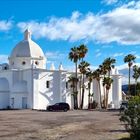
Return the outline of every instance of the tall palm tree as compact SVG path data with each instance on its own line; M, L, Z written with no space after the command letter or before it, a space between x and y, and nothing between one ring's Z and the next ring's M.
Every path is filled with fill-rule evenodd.
M100 83L101 75L101 70L100 69L96 69L93 73L93 78L94 80L95 78L98 83L99 94L100 100L100 108L102 108L102 102L101 89Z
M88 51L87 46L83 44L81 44L78 48L79 52L79 56L81 60L82 59L83 62L83 59Z
M75 83L77 79L76 80L75 76L70 76L68 80L68 83L70 83L70 89L71 87L74 95L75 87L76 84Z
M68 83L70 83L70 88L72 88L72 92L74 104L75 106L75 94L74 94L77 81L77 78L74 76L70 76L68 80Z
M106 90L106 103L105 108L109 107L108 106L108 97L109 91L111 87L112 82L113 84L113 79L109 77L104 77L103 82L104 86L105 84Z
M111 69L114 68L114 64L116 63L116 59L108 57L109 58L107 58L103 61L102 65L100 65L101 70L103 77L104 79L107 73L108 73L109 78L110 77ZM106 104L106 97L105 90L105 86L103 83L104 93L104 108Z
M111 68L114 68L114 63L116 63L116 60L113 58L109 58L111 57L107 58L106 58L103 63L104 66L108 72L108 76L110 77Z
M88 62L84 61L82 61L79 65L78 67L82 75L82 95L80 108L82 109L83 108L84 98L85 87L84 83L85 79L84 81L85 78L84 78L90 64Z
M78 65L78 60L80 59L79 55L79 51L77 47L73 47L72 49L71 47L71 50L69 54L69 59L75 63L75 78L78 79L77 69ZM76 81L75 85L76 83L74 94L75 94L74 99L74 109L78 109L78 96L77 98L78 94L78 91L77 86L78 80L76 80Z
M90 103L91 104L90 100L91 96L91 85L93 78L93 73L90 68L89 68L86 74L86 76L88 80L88 92L89 90L88 97L88 109L91 109Z
M128 94L130 94L130 73L131 75L130 71L133 64L133 62L135 62L136 57L134 55L130 54L128 54L128 55L124 57L124 62L127 63L128 63L129 72L128 85Z
M107 66L103 61L102 65L99 65L100 70L101 72L101 76L102 74L104 79L108 71ZM106 100L105 87L105 86L102 82L103 88L104 97L103 102L103 106L101 106L105 108Z
M107 68L107 67L104 63L101 65L99 65L99 69L101 70L101 74L102 74L104 78L107 73L108 71Z
M79 53L79 57L82 63L84 60L84 58L88 51L87 46L83 44L82 44L78 46ZM82 87L82 83L83 79L82 80L83 77L81 73L80 79L80 83L79 84L80 88L80 92L78 93L80 93L79 97L81 97L82 91L81 92ZM80 103L81 105L81 101L80 99Z
M136 90L137 85L137 81L140 76L140 72L139 74L140 68L136 65L134 65L133 68L133 77L135 80L135 96L136 94L137 88Z

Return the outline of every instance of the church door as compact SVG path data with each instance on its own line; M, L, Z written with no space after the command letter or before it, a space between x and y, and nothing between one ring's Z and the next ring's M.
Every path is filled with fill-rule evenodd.
M14 98L11 98L11 108L14 108Z
M22 97L22 108L25 109L27 108L27 97Z

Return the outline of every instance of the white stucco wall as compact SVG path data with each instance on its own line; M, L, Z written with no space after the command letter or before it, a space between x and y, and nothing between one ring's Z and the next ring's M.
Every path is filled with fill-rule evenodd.
M18 109L22 109L23 108L22 105L22 99L23 97L27 97L27 93L14 93L10 94L10 104L11 108ZM14 104L12 104L12 97L14 100ZM28 105L27 103L27 107L28 109Z
M0 92L0 109L3 109L8 107L9 105L9 92Z
M113 94L112 99L113 97L113 103L115 108L119 108L120 106L120 104L122 100L122 79L121 75L114 75L113 78L113 82L114 80L113 85Z
M0 94L0 109L7 108L9 106L10 102L10 90L12 87L12 72L8 70L1 70L0 73L0 79L6 79L7 81L7 85L8 83L7 87L6 85L2 85L2 84L1 82L1 86L5 87L7 89L1 89ZM6 83L2 83L5 84L6 84Z
M63 85L62 87L60 86L61 84L60 80L61 76L60 72L58 71L54 71L54 72L45 70L43 71L40 70L39 72L38 89L38 108L42 109L46 109L47 105L51 105L62 101L62 98L60 96L61 88L63 88ZM49 88L45 87L47 86L46 83L46 82L49 81Z

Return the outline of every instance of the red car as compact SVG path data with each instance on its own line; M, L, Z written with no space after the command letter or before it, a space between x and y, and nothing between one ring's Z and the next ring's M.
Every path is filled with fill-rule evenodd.
M63 110L61 111L66 111L70 110L70 107L68 103L61 102L59 103L55 103L57 104L47 106L47 110L50 111L58 111Z

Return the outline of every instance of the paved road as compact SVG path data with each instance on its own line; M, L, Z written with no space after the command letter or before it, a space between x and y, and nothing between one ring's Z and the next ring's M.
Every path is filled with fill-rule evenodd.
M123 136L124 135L128 134L124 132L124 128L120 123L119 119L118 112L111 112L89 111L83 110L85 111L76 110L78 111L58 112L48 112L28 110L13 110L11 111L0 111L0 140L116 140Z

